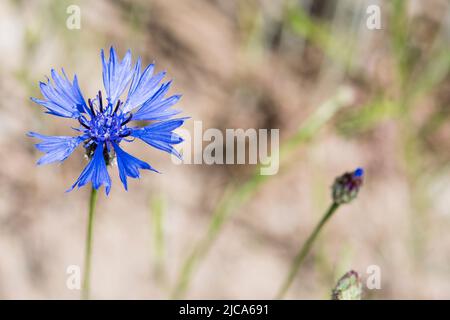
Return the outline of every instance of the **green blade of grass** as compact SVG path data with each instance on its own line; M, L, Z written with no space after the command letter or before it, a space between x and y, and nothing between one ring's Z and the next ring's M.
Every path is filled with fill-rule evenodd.
M164 220L165 204L164 200L162 196L153 196L150 201L150 216L152 224L153 252L154 265L155 277L159 283L164 279L165 256L164 229Z

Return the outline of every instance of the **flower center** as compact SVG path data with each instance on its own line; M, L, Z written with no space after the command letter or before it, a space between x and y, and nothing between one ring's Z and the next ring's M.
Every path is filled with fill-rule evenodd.
M121 139L130 135L131 131L126 125L132 118L132 113L122 113L119 109L122 103L119 99L114 109L110 102L104 109L101 92L100 90L97 97L98 105L98 111L94 106L94 104L91 99L88 99L89 107L91 111L91 117L88 121L83 115L78 119L81 125L85 128L84 132L89 135L91 141L97 144L108 142L120 142Z
M105 143L104 156L106 163L109 164L114 157L113 150L111 147L111 142L118 143L124 138L130 135L132 131L126 125L132 118L132 113L124 113L119 109L122 103L119 99L115 107L110 102L104 109L101 91L99 91L97 98L98 108L96 109L92 100L88 98L88 103L91 113L91 117L88 121L84 116L80 116L78 119L81 125L84 127L83 132L89 136L84 145L86 149L86 153L89 158L91 158L97 146Z
M129 129L122 125L125 119L123 117L116 114L109 114L106 112L97 114L90 120L90 128L89 133L90 137L98 143L111 141L115 142L120 139L124 137L128 133Z

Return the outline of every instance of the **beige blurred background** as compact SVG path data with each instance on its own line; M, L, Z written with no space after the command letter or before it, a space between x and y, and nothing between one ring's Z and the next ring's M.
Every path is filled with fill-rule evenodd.
M335 176L359 166L366 168L366 181L357 200L341 208L326 227L298 275L287 297L293 299L327 299L338 277L353 268L366 280L368 266L377 265L381 271L381 290L365 290L365 299L450 298L450 122L450 50L450 5L448 1L358 1L168 0L136 1L4 1L0 2L0 289L1 299L79 299L80 291L67 289L67 266L83 264L89 187L65 194L86 164L81 147L63 165L34 166L40 156L26 132L31 130L50 135L71 135L74 122L44 114L41 107L30 102L29 96L40 97L38 84L51 70L63 67L70 76L76 73L86 99L102 88L100 49L114 45L122 56L128 48L147 64L156 60L157 70L166 70L174 82L171 92L184 94L179 106L190 119L184 127L192 131L194 119L203 121L203 128L280 128L280 142L289 141L316 111L345 87L353 93L352 101L336 113L308 139L296 145L288 164L275 176L269 178L240 205L233 209L193 274L192 281L184 297L196 299L273 299L295 254L330 203L330 187ZM256 166L246 165L173 165L168 155L136 142L126 148L164 173L160 175L144 171L140 180L129 180L129 192L123 190L115 167L110 170L114 185L108 198L101 192L95 224L92 278L92 298L161 299L169 298L188 253L205 234L215 208L229 184L237 188L248 180ZM381 8L381 30L368 30L366 7L374 4ZM81 9L81 29L67 29L67 6L76 5Z

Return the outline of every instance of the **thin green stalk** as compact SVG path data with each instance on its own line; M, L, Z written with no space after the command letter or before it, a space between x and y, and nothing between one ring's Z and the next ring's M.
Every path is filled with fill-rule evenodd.
M86 244L85 249L84 272L83 284L82 293L82 298L86 300L90 299L90 279L91 263L92 249L93 227L93 223L94 217L97 198L97 190L93 188L91 190L89 205L89 210L87 231Z
M312 233L306 241L294 259L289 272L282 285L275 299L282 299L285 294L292 284L295 277L302 263L309 252L313 244L325 223L327 222L340 205L334 202L333 202Z
M165 261L164 257L165 257L164 229L164 222L165 204L164 200L162 196L156 196L151 199L150 207L151 205L151 220L152 224L153 244L154 264L155 276L157 281L161 283L165 276L164 269Z
M180 299L186 292L189 286L193 273L203 257L206 255L215 239L222 227L234 210L243 204L253 193L269 176L263 176L255 174L247 182L233 190L231 190L234 186L229 186L225 192L221 200L214 211L205 236L200 241L196 243L194 247L183 263L177 282L171 296L174 299Z

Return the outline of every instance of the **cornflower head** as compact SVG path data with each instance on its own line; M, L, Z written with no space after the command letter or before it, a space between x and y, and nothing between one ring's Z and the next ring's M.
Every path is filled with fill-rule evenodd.
M32 132L27 133L31 137L42 139L35 147L46 154L36 163L40 165L65 161L79 145L83 145L89 162L75 182L68 191L81 187L91 182L96 191L103 185L108 195L111 188L111 181L107 168L116 158L120 178L127 191L127 177L139 178L141 169L159 172L147 163L131 155L122 149L121 142L133 142L137 138L153 147L182 158L172 145L181 143L183 139L172 131L184 124L185 118L172 118L182 111L170 108L181 99L181 95L166 96L172 81L161 83L166 73L161 72L154 75L154 64L150 64L142 72L140 57L132 67L130 49L120 62L114 48L111 46L108 61L102 49L101 56L105 97L100 89L94 99L85 100L78 84L77 75L71 82L62 69L62 76L52 69L51 74L53 85L48 78L46 83L40 81L40 89L44 99L30 98L47 109L46 113L59 117L76 119L79 125L73 129L77 132L77 136L48 136ZM152 121L144 126L137 126L134 121ZM128 94L125 100L120 98L128 87Z

